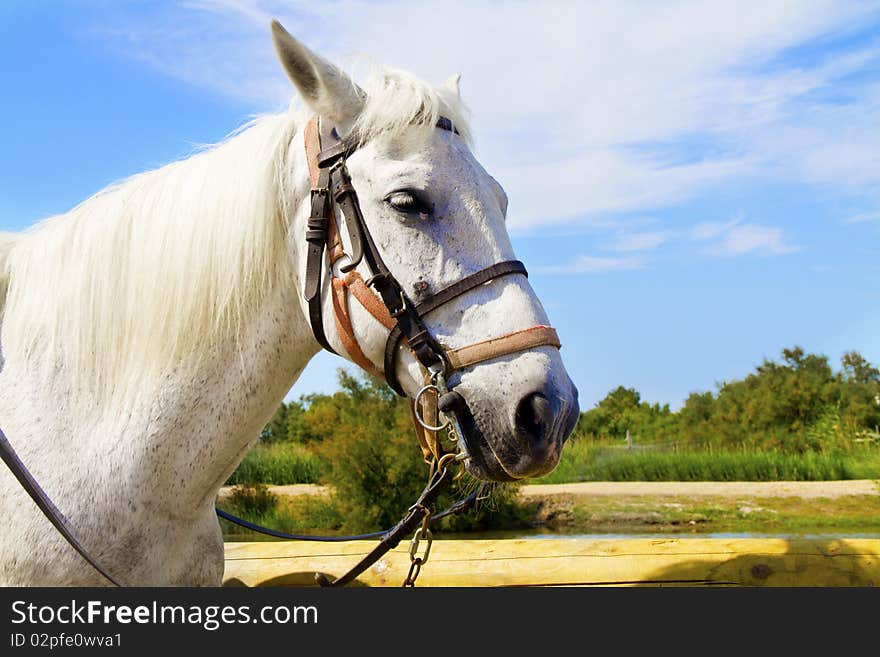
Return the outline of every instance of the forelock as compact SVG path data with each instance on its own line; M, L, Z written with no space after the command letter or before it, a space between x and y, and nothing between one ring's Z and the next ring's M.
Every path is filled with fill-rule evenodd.
M426 131L433 130L441 116L447 118L466 142L471 143L471 133L466 119L467 109L456 94L447 89L433 86L409 73L389 68L375 69L363 86L366 97L364 106L350 132L349 138L362 144L380 135L394 136L420 126Z

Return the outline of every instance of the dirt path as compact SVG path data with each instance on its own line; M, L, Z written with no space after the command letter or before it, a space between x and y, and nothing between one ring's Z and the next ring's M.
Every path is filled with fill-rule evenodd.
M269 485L268 488L270 492L276 495L290 495L288 496L301 495L321 496L329 494L329 487L315 484L294 484L290 485ZM224 486L219 490L218 498L222 499L228 496L234 488L234 486Z
M529 485L521 487L522 495L529 497L543 497L561 495L592 496L682 496L762 497L836 498L845 496L880 494L880 482L872 480L840 480L842 481L776 482L584 482L567 484Z
M525 497L550 497L563 495L582 496L631 496L768 497L833 498L847 496L880 495L880 482L873 480L845 480L841 481L796 482L785 481L781 482L585 482L565 484L543 484L523 485L520 490ZM312 484L297 484L282 486L268 486L271 492L278 495L324 495L328 493L328 487ZM223 487L220 492L221 499L230 493L231 487Z

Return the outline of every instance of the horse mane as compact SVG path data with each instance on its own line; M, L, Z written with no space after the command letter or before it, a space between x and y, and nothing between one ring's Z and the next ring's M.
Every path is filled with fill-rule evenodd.
M133 176L107 187L66 213L45 219L21 233L0 238L0 287L8 289L3 307L3 353L8 363L14 354L54 371L61 367L71 378L73 388L99 402L109 397L147 389L186 360L205 352L213 342L238 339L274 286L292 275L287 238L296 173L288 161L291 141L304 121L304 113L293 105L285 112L256 118L219 143L205 148L184 159ZM439 114L448 115L462 134L468 135L458 98L404 73L384 68L368 80L365 109L355 128L360 140L417 125L431 130Z

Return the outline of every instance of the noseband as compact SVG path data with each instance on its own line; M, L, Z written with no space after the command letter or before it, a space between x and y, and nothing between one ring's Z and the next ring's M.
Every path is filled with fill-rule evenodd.
M328 267L336 330L346 354L365 371L384 380L399 396L406 396L396 374L395 362L402 341L421 365L425 385L412 402L417 429L426 459L440 455L427 448L420 428L433 433L444 426L434 426L436 411L432 413L429 405L415 403L431 396L437 397L451 392L445 381L455 371L495 358L541 346L561 347L556 331L549 326L537 325L455 349L445 347L428 330L423 317L466 293L501 277L518 274L528 276L525 267L519 260L501 261L471 274L429 296L421 296L415 304L385 264L366 225L346 163L347 158L357 149L358 143L340 139L335 126L324 126L316 115L306 125L304 139L311 183L311 209L306 233L307 253L304 283L304 298L308 304L310 324L315 338L324 349L337 354L327 339L323 322L321 293L325 248L328 253ZM378 321L389 331L381 371L363 352L352 327L348 305L348 292ZM344 221L351 249L345 253L340 237L335 206ZM435 126L439 129L458 134L449 118L441 118ZM365 262L369 275L365 280L355 267ZM339 268L342 276L335 275L334 266L342 257L347 259ZM456 405L447 399L439 408L451 409Z

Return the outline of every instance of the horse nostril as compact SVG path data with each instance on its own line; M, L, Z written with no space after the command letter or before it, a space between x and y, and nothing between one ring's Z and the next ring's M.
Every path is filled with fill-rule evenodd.
M516 428L533 443L543 442L552 424L553 416L551 405L546 396L541 393L532 393L521 399L516 409L515 420Z

